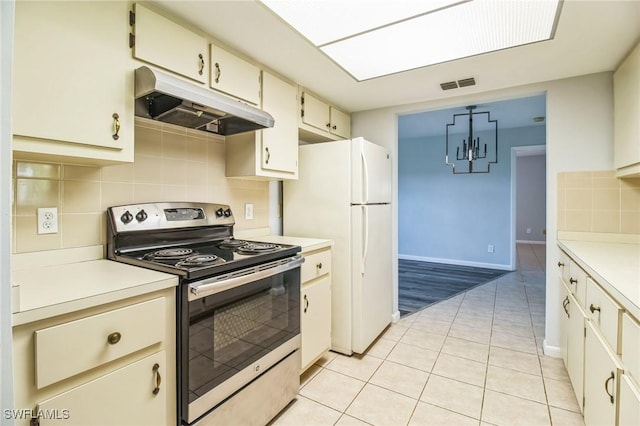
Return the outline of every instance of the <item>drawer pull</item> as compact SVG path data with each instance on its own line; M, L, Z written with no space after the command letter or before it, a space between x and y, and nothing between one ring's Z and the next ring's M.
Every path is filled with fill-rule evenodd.
M305 306L304 307L304 313L306 313L308 309L309 305L309 301L308 300L307 295L304 295Z
M219 63L216 62L214 66L216 71L215 72L215 77L214 79L215 83L219 83L221 76L221 69Z
M610 401L613 405L614 403L614 398L613 393L609 393L608 387L608 383L614 379L615 377L614 372L611 372L611 373L610 377L607 378L604 385L605 386L605 390L610 399Z
M114 333L109 334L107 338L108 343L112 345L117 344L121 339L121 333L117 332L112 332Z
M199 61L199 68L198 73L199 75L203 75L203 73L205 65L204 59L202 54L200 54L198 55Z
M568 307L570 303L569 296L566 296L563 302L563 307L566 314L570 319L570 314L568 310Z
M323 266L321 262L317 264L316 267L318 270L322 269Z
M578 280L571 277L570 276L570 280L569 280L571 284L577 284Z
M155 396L156 395L158 394L160 390L161 380L161 376L159 372L160 367L158 363L155 363L152 370L156 377L156 386L153 390L152 392Z
M600 307L595 307L592 303L589 308L592 314L593 313L596 311L600 312L601 311Z
M566 265L560 261L558 261L557 266L559 267L563 267Z
M113 140L118 140L119 138L119 134L121 126L119 119L119 115L117 113L113 113L112 117L114 121L114 125L113 130L114 128L114 132L112 135Z

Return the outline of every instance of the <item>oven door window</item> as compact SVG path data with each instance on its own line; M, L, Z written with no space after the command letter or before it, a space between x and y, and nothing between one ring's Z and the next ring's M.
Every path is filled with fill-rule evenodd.
M189 363L189 402L193 401L256 361L274 349L298 335L300 331L300 289L298 269L255 281L229 290L189 302Z

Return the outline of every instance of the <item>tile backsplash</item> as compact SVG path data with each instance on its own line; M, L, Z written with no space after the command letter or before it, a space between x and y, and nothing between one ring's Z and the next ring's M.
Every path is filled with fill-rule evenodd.
M640 234L640 179L616 179L614 171L593 171L591 172L564 172L558 174L558 231L565 231L634 234Z
M102 167L15 160L13 172L13 218L12 251L18 253L106 244L106 208L113 205L157 201L180 201L228 203L235 213L235 231L269 227L269 182L225 178L225 140L220 136L136 118L135 163ZM57 207L59 216L59 233L37 235L37 211L38 207ZM244 203L254 204L253 220L244 220Z

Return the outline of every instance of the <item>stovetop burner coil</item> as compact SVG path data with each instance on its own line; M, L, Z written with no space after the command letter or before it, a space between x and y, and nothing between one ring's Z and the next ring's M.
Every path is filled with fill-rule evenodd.
M247 244L248 244L248 242L244 240L231 239L227 239L218 244L218 247L224 249L235 249L243 246Z
M195 252L191 249L187 248L169 248L165 249L146 254L144 257L147 260L177 260L187 258Z
M224 260L215 255L209 255L204 254L200 255L189 256L175 265L179 267L182 266L203 266L210 265L215 263L224 262Z
M247 255L265 253L271 252L280 249L280 246L275 244L269 243L246 243L240 247L235 251L238 253Z

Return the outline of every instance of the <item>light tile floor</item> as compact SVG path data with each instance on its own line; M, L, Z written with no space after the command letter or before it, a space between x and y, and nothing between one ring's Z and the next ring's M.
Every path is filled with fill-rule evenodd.
M346 356L330 352L303 375L299 397L273 421L273 425L375 425L379 426L420 425L584 425L583 421L562 360L544 356L541 348L544 332L545 288L545 245L518 244L518 266L516 271L406 317L389 327L364 355Z

